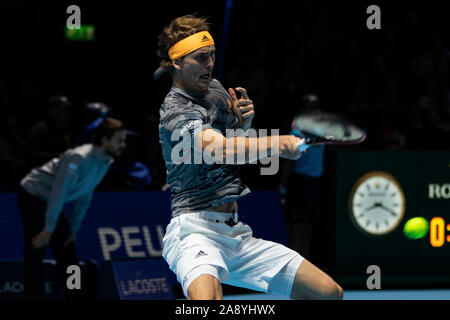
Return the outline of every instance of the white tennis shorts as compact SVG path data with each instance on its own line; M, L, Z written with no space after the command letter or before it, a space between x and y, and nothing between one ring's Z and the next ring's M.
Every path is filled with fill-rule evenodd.
M202 274L210 274L216 277L221 283L289 297L297 270L304 258L294 251L278 243L253 237L251 228L240 221L232 227L224 223L230 217L229 213L201 211L197 212L182 214L172 219L167 228L163 241L163 256L176 276L182 286L184 294L187 298L187 290L192 281ZM237 221L237 213L234 220Z

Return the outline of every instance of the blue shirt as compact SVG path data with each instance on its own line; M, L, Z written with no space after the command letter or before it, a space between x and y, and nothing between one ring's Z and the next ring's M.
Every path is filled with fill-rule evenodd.
M193 149L196 135L207 128L219 130L226 137L226 129L237 129L238 121L231 108L231 98L219 81L213 80L205 93L201 94L191 92L173 85L161 106L160 113L159 136L167 171L167 182L171 191L171 201L172 217L177 216L182 213L194 212L238 199L251 192L241 181L238 165L216 164L218 163L208 164L201 159L200 163L194 160L195 154ZM190 153L182 155L188 163L173 162L172 151L183 141L181 137L173 141L173 131L185 133L191 142Z
M21 186L29 193L47 202L47 206L45 216L45 229L51 232L55 229L60 214L65 204L69 202L74 202L73 210L69 221L72 233L76 234L83 220L92 198L94 190L106 174L113 160L110 156L103 155L99 147L89 144L85 144L72 149L67 150L60 158L55 158L40 167L35 168L21 180Z

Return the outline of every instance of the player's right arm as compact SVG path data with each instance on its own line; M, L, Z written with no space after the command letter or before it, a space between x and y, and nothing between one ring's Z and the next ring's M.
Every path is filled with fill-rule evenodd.
M216 156L216 152L222 152L221 157L224 163L228 159L234 159L238 158L245 159L245 163L251 163L266 157L279 155L282 158L294 160L299 159L302 153L297 148L299 143L304 143L304 139L301 139L292 135L286 135L259 137L242 137L240 136L227 138L217 131L208 128L199 133L196 137L195 144L197 150L205 150L207 147L209 152L212 156Z

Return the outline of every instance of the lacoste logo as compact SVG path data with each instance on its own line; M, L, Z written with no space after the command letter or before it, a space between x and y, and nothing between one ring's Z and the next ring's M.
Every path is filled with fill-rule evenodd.
M207 256L207 254L201 250L200 250L194 258L194 259L202 256Z
M202 42L209 41L209 39L205 34L202 38L201 42L202 40Z

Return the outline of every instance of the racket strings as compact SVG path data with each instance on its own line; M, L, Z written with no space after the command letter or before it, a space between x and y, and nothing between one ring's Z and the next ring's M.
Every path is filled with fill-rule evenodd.
M332 142L339 142L348 143L360 140L365 138L365 132L337 116L328 114L312 115L305 115L299 116L294 122L294 128L306 136L312 136Z

